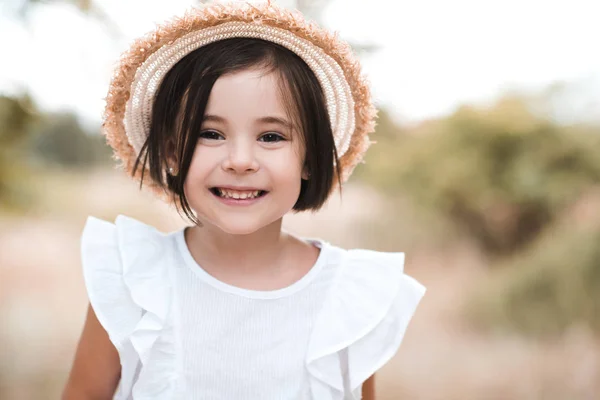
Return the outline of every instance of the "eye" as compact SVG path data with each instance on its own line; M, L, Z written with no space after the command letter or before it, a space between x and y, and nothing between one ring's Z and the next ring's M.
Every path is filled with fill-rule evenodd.
M270 132L263 135L259 138L260 141L274 143L287 140L283 137L283 136L277 133L273 132Z
M224 136L219 133L215 131L211 130L207 130L199 133L198 136L199 138L211 140L224 140Z

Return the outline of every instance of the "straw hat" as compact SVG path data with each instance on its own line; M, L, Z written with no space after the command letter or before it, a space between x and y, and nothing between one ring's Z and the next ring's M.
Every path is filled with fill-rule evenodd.
M153 99L164 76L179 60L192 51L209 43L235 37L257 38L277 43L292 51L302 58L315 74L324 92L335 143L339 158L342 181L346 181L370 144L368 134L374 130L376 111L372 103L370 91L365 78L361 75L360 66L349 45L333 34L306 20L299 12L286 9L267 3L256 5L239 3L213 4L199 8L193 8L180 17L158 26L155 30L136 40L122 56L110 83L104 117L103 132L114 151L114 158L120 162L119 167L131 175L135 161L149 133ZM146 170L142 181L157 194L164 195L163 191L150 177ZM142 179L142 169L138 168L133 178Z

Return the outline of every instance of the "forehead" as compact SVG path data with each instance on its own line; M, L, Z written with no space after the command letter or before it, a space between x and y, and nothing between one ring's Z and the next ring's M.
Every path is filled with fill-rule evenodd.
M219 115L229 119L243 120L247 118L259 118L266 115L287 116L279 74L261 69L248 69L224 75L218 78L211 91L206 108L206 113Z

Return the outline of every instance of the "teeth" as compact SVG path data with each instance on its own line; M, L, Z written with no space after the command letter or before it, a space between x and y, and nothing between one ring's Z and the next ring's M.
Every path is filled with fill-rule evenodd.
M220 196L225 198L242 199L246 199L253 198L257 197L260 191L245 192L241 192L221 189L222 188L218 188L219 194Z

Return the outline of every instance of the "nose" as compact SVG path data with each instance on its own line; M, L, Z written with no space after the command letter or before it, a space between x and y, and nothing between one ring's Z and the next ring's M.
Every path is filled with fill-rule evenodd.
M227 147L227 155L223 161L222 167L225 171L239 173L256 172L259 168L259 164L256 158L252 141L239 139L237 140L231 140Z

